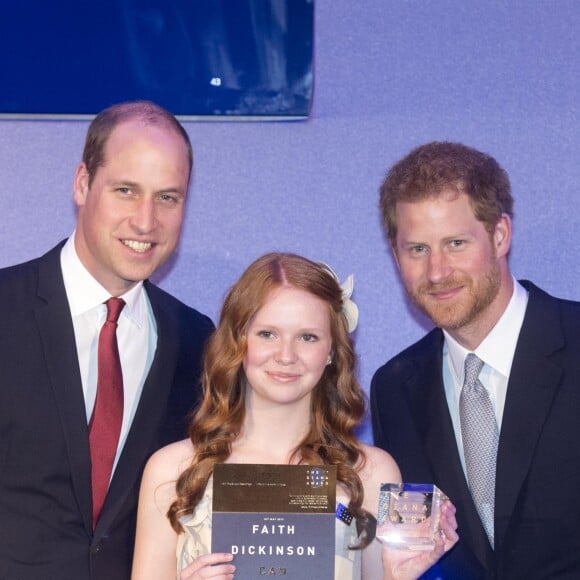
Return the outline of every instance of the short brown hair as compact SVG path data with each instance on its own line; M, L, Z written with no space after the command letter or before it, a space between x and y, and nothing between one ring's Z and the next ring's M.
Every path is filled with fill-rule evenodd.
M150 101L133 101L115 104L102 111L92 120L87 132L82 158L89 176L89 186L91 183L97 170L104 162L104 150L107 142L113 130L119 125L125 122L136 119L147 125L158 125L165 126L173 130L182 137L187 147L190 173L193 166L193 155L192 146L188 134L172 113Z
M468 195L475 217L485 225L487 231L491 233L503 213L513 217L513 199L508 175L495 159L488 155L460 143L442 142L432 142L416 148L393 166L387 174L380 188L380 205L383 222L390 241L394 248L397 233L396 210L397 202L417 202L439 194L446 189L455 189Z

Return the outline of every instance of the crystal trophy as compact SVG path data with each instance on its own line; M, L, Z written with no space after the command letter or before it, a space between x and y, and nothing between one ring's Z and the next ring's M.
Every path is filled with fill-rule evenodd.
M444 493L433 484L395 483L382 483L380 490L377 525L377 538L382 542L394 548L410 550L431 550L434 545L434 540L439 528L440 507L443 501L447 499Z

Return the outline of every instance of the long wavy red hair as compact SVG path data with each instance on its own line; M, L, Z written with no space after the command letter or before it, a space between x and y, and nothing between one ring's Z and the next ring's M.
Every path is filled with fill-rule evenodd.
M364 492L358 472L366 460L354 433L365 412L365 396L354 375L356 358L342 309L342 292L338 283L324 266L297 255L285 253L271 253L263 256L251 264L226 296L217 329L208 342L204 359L202 404L190 423L189 436L196 453L191 464L179 477L176 484L177 498L167 512L171 525L178 534L182 529L179 520L182 516L192 513L202 497L215 463L225 462L231 453L232 443L241 431L245 416L245 376L242 365L246 350L246 327L274 290L283 286L290 286L309 292L328 304L332 341L332 364L328 365L312 394L310 431L294 450L293 459L305 464L322 464L337 465L337 479L345 487L350 499L349 508L357 520L360 537L357 548L365 547L373 538L372 516L362 508Z

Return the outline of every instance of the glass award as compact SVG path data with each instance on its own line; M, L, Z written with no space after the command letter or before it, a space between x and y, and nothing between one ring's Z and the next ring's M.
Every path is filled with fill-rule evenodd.
M440 508L443 501L447 499L444 493L433 484L394 483L383 483L380 490L377 525L377 539L393 548L412 550L431 550L434 545L434 539L439 527Z

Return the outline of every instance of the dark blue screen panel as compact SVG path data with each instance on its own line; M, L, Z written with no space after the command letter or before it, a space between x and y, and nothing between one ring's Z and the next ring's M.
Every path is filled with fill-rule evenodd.
M313 0L59 0L51 1L11 0L2 7L0 19L0 115L11 117L27 116L50 117L66 116L80 118L93 115L114 102L137 99L152 99L183 118L205 116L300 118L309 115L313 86Z

